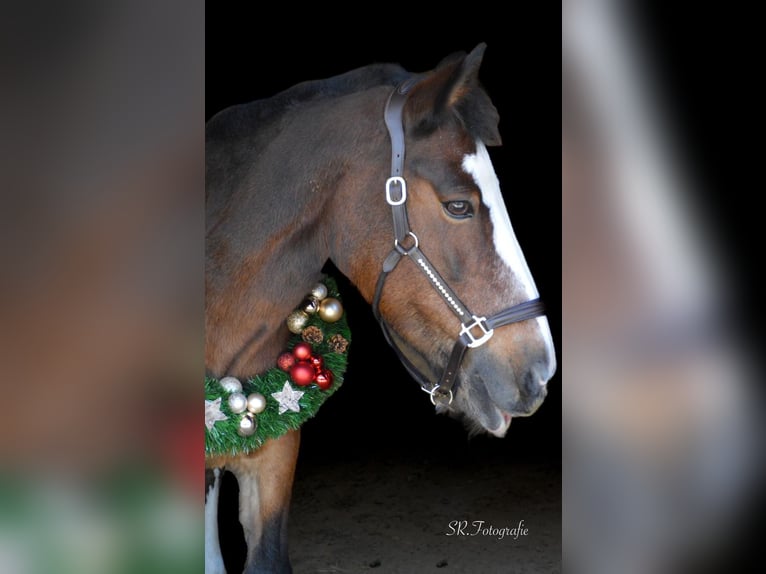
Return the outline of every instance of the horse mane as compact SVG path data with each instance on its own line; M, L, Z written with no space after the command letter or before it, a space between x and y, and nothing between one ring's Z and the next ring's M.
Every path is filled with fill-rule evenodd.
M332 77L301 82L271 97L232 106L220 111L206 123L206 137L208 141L217 139L251 135L251 126L256 125L261 129L299 106L339 97L381 86L393 87L413 75L398 64L378 63L358 68ZM479 85L469 90L453 110L456 117L475 139L480 139L490 146L500 142L497 127L498 119L497 112L486 92ZM465 54L461 52L444 59L436 69Z
M281 117L292 109L305 104L343 96L381 86L389 85L393 87L412 75L398 64L373 64L323 79L304 81L270 97L232 106L220 111L207 122L206 135L207 140L236 136L237 127L243 128L254 125L262 127Z

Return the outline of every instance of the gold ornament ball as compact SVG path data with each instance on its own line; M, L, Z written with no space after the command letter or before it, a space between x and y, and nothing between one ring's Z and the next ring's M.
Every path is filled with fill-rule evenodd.
M241 392L242 388L241 382L236 378L232 376L226 376L219 381L220 385L224 391L231 393Z
M328 293L327 287L322 283L318 283L311 289L311 296L315 298L320 301L327 297Z
M301 310L296 310L291 313L288 316L286 321L288 329L295 334L300 334L303 328L305 327L309 320L309 317L307 313Z
M247 399L243 393L239 392L235 392L230 395L228 399L228 405L230 409L233 413L237 414L241 413L245 411L247 407Z
M250 413L254 414L258 414L264 411L266 407L266 398L260 393L251 393L247 398L247 409Z
M328 323L333 323L341 319L343 312L343 307L339 300L332 298L326 298L321 301L318 312L319 315L322 320Z
M243 416L240 420L238 429L237 431L239 435L243 437L247 437L252 436L255 432L257 428L257 422L252 416L248 414Z
M319 300L313 296L307 298L302 302L300 306L303 311L308 314L313 314L317 312L319 305Z

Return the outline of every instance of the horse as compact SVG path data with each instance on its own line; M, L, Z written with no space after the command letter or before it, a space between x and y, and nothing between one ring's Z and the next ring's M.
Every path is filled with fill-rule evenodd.
M322 275L322 269L329 260L370 303L389 343L440 412L463 420L470 430L504 437L513 417L530 416L540 407L557 366L552 337L533 279L513 231L487 147L500 145L499 114L477 78L486 46L482 43L469 53L454 54L426 73L414 74L395 64L373 64L327 79L301 83L268 99L232 106L211 117L206 126L206 244L205 363L209 377L247 377L270 368L289 338L284 319ZM240 485L239 516L247 544L245 572L291 573L287 541L288 511L301 434L292 430L248 455L206 457L206 572L224 573L215 518L222 469L232 472Z

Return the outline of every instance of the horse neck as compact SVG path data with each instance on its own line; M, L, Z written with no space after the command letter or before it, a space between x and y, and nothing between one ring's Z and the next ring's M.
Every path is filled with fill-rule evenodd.
M333 110L334 115L305 113L292 121L302 130L292 141L277 135L259 149L246 183L240 182L241 191L228 194L212 210L215 218L208 233L206 313L206 366L213 375L251 375L272 365L289 337L284 320L319 279L325 262L331 258L352 281L363 272L350 266L349 258L365 266L364 237L372 231L360 217L369 211L359 190L368 185L369 166L365 167L365 157L386 158L388 151L385 132L376 112L389 90L383 86L376 95L361 97ZM357 214L357 233L349 233L349 212ZM384 181L386 161L380 160L381 175L375 180ZM280 179L286 173L290 174L291 182ZM248 187L253 181L259 186L253 191Z
M260 229L254 241L254 233L249 234L245 242L235 235L217 239L226 247L208 254L207 262L206 299L206 369L215 376L229 375L243 377L261 372L272 366L280 351L284 349L289 333L285 325L285 318L301 301L321 276L321 270L326 259L319 226L298 221L269 230ZM236 244L259 245L239 253L230 253L231 246Z

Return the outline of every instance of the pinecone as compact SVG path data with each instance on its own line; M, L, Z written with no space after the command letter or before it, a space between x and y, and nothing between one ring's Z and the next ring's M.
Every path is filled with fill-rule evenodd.
M323 341L324 337L322 332L320 328L316 326L308 326L302 330L302 339L306 342L315 345L319 344Z
M345 353L348 347L349 342L340 334L336 334L329 338L328 343L329 346L332 351L338 353Z

